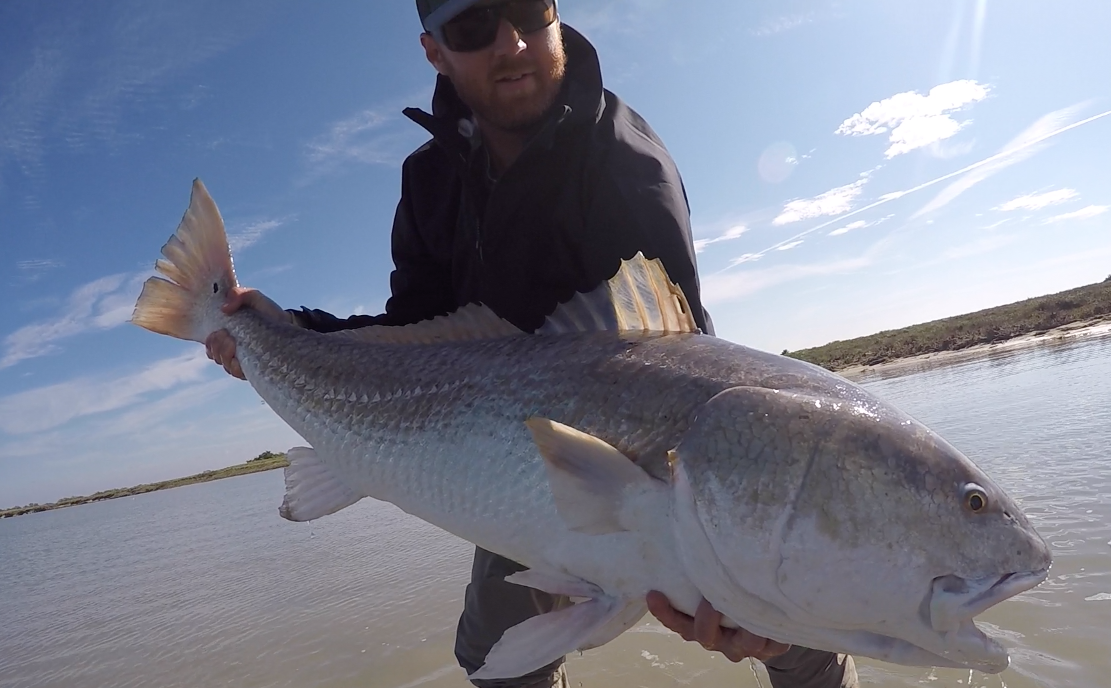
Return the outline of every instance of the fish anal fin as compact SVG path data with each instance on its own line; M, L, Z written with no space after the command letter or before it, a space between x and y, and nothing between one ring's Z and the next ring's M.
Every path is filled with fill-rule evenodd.
M655 480L630 459L605 441L557 422L538 417L525 421L544 461L557 510L570 529L584 534L597 535L626 531L635 526L623 520L624 499L630 489L656 489Z
M286 452L289 465L285 469L286 494L278 513L287 520L298 522L310 521L336 512L359 501L363 497L336 478L329 468L321 462L313 449L305 447L295 447Z
M567 302L558 306L539 330L539 334L560 334L597 331L646 332L670 334L699 332L689 304L680 287L671 281L659 259L648 260L642 253L637 253L633 258L623 261L617 273L591 292L577 294Z
M535 616L507 630L489 652L482 667L467 677L470 681L506 679L522 676L553 662L564 655L584 648L625 609L625 605L616 598L604 596L555 611Z

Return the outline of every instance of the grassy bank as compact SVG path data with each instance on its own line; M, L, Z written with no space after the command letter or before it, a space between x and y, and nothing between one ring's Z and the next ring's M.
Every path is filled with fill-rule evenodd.
M190 476L166 481L103 491L88 496L68 497L50 504L31 504L26 506L0 510L0 518L6 518L83 504L137 495L162 490L281 468L288 465L285 455L268 452L263 452L259 456L244 463L213 471L207 471Z
M871 366L913 356L948 351L957 351L978 345L997 343L1021 336L1042 334L1053 329L1074 324L1096 322L1111 318L1111 276L1104 282L980 311L845 341L837 341L818 347L783 353L788 356L814 363L835 371L857 366Z

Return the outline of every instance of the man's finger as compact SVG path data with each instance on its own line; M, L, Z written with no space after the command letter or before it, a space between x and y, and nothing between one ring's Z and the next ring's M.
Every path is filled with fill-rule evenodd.
M224 366L226 371L232 376L245 381L245 376L237 358L231 358Z
M240 288L233 288L227 295L225 299L225 303L221 306L221 310L226 314L230 315L243 306L245 301L245 295L251 292L245 292Z
M693 619L687 615L673 608L665 596L657 591L650 591L646 597L648 609L659 622L667 628L679 634L684 640L689 641L693 639Z
M694 636L701 645L708 650L718 649L722 635L721 622L723 618L722 614L714 609L709 602L703 599L697 608L693 623Z

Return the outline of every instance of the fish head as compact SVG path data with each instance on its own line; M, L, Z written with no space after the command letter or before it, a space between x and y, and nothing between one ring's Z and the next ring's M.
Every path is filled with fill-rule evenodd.
M749 630L783 641L875 657L901 664L966 667L988 672L1000 672L1010 662L1005 649L974 626L974 615L1043 581L1051 562L1049 548L1019 509L1018 505L975 464L923 425L864 393L849 399L831 399L742 386L718 394L702 410L672 457L676 528L688 573L716 608Z

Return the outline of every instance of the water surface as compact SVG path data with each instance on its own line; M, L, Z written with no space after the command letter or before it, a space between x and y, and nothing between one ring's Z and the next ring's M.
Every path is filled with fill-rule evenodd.
M367 500L313 524L290 524L276 515L284 486L277 471L0 521L0 687L259 686L406 688L463 688L467 685L452 656L453 633L470 564L471 546L383 504ZM1017 352L891 377L871 376L863 384L931 426L985 468L1019 502L1055 550L1050 581L980 617L1012 648L1013 666L1001 675L895 667L867 660L858 662L864 683L877 686L1093 687L1111 684L1111 337ZM583 688L769 686L765 673L701 651L649 619L605 647L568 660L574 684Z

